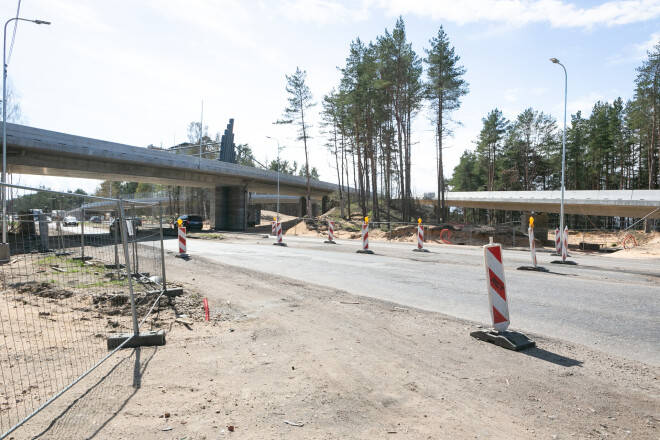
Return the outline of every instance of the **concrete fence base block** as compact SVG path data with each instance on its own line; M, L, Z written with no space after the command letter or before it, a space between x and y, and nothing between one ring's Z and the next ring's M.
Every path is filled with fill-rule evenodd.
M126 343L122 348L132 348L146 346L162 346L166 344L165 335L164 330L159 330L157 331L151 331L139 334ZM132 333L124 333L120 334L111 335L107 340L107 346L108 350L112 350L116 348L133 335Z
M517 332L509 331L500 332L493 330L480 330L469 333L471 336L477 339L491 343L513 351L517 351L536 346L535 342L531 340L523 334Z
M370 250L366 250L360 249L361 250L357 250L356 253L370 254L374 254L374 252Z
M412 252L424 252L429 253L430 251L426 249L422 248L422 249L417 248L412 250L414 251Z
M171 289L167 289L164 293L164 296L171 297L169 298L180 296L184 294L184 292L183 288L169 288ZM159 294L163 291L161 290L153 290L149 291L146 291L147 295L154 295Z
M165 291L165 296L171 297L175 297L180 296L184 294L184 292L183 288L170 288Z
M81 261L88 261L93 259L93 257L89 256L83 256L85 257L79 256L75 257L73 257L72 260Z
M117 269L117 265L115 264L106 264L104 265L106 269ZM124 264L120 264L119 267L120 269L124 269L125 267L125 265Z
M578 264L574 261L566 260L555 260L550 263L555 264L559 264L572 265L576 265Z
M0 261L4 262L8 262L10 259L10 247L9 243L4 243L0 244Z
M539 272L549 272L549 269L546 268L541 266L521 266L516 268L518 269L516 270L536 271Z

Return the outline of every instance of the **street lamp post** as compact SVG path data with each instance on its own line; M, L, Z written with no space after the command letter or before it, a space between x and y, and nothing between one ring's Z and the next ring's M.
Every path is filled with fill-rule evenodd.
M268 136L265 137L274 140L276 140L278 146L277 153L277 198L276 219L276 223L279 223L279 217L280 195L280 153L281 149L280 147L279 140L276 138Z
M564 120L562 152L561 186L561 193L560 216L560 239L563 244L564 238L564 203L565 181L565 160L566 138L566 125L567 103L567 74L565 66L561 64L559 60L555 58L550 58L550 61L556 64L558 64L563 68L565 75L565 97Z
M7 113L6 100L7 100L6 93L7 68L6 55L6 37L8 24L13 21L23 21L32 22L36 24L41 24L50 25L50 22L41 20L32 20L15 17L8 20L7 21L4 26L3 51L3 96L2 100L3 106L3 133L2 156L2 171L1 182L6 184L6 125ZM3 248L0 252L0 258L4 260L5 252L7 257L9 256L8 245L6 249L7 241L7 227L8 229L6 214L6 187L2 186L2 240Z

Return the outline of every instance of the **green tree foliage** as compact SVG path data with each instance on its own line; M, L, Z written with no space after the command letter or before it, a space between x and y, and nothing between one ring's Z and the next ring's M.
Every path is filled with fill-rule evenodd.
M36 192L10 199L7 207L8 213L13 213L28 212L32 209L40 209L44 212L48 213L54 210L69 210L79 208L85 199L75 195L88 195L83 189L76 189L74 192L68 191L69 194L60 194L45 192ZM41 189L49 189L42 186Z
M251 147L247 144L239 144L236 146L236 150L237 164L245 166L256 167L255 160Z
M277 160L274 160L269 163L268 169L272 171L278 171L282 173L294 175L298 174L298 165L296 161L291 164L286 160L280 160L279 167Z
M312 167L311 172L308 173L305 165L302 165L298 173L299 176L302 177L309 175L313 180L319 180L319 175L318 171L316 167Z
M298 139L303 141L305 156L305 170L309 169L308 141L311 137L309 131L311 127L307 113L310 108L316 105L313 101L313 96L306 82L306 71L302 71L297 66L296 71L293 75L285 75L287 82L286 90L289 95L288 100L288 105L284 111L284 119L276 121L277 124L295 124L298 128ZM307 216L311 218L311 197L310 174L306 172L307 184Z
M411 158L412 132L412 122L422 105L423 89L421 80L422 68L421 58L412 50L412 44L407 41L404 22L399 17L392 33L386 30L383 36L378 37L376 43L365 44L358 38L351 43L338 89L325 97L322 115L328 136L328 147L333 153L338 170L337 181L357 189L357 201L363 217L372 212L373 220L378 221L381 215L380 200L384 193L386 212L389 219L393 197L400 199L403 218L408 221L412 215ZM351 196L349 191L347 198L350 212Z
M147 183L138 183L135 192L138 193L152 193L157 191L158 190L158 186L153 184Z
M520 114L512 124L505 148L510 157L517 156L519 165L522 165L521 182L521 190L542 189L549 189L548 181L551 177L551 164L556 163L557 145L556 123L554 118L541 112L528 108Z
M660 189L660 120L660 43L657 43L637 71L634 98L626 103L620 97L611 102L596 101L588 118L584 118L581 111L572 116L566 135L566 166L565 185L568 190ZM552 117L530 108L525 110L512 123L507 123L498 110L491 111L483 121L484 125L476 141L476 153L465 152L450 181L453 190L552 190L561 188L561 133Z
M631 119L632 127L635 131L643 156L639 158L646 170L646 176L648 180L648 189L660 188L660 55L660 40L648 54L648 59L637 69L638 73L635 83L635 92L633 108L634 113Z
M500 186L495 186L498 174L497 165L498 157L501 153L503 148L503 140L509 124L507 120L502 115L502 111L495 109L488 114L486 118L482 119L483 127L476 142L477 144L477 155L481 171L485 170L486 174L486 189L491 192Z
M334 88L333 88L328 95L324 96L322 103L322 109L321 116L322 120L321 124L322 132L327 136L325 145L329 152L334 157L335 167L337 174L337 181L339 188L339 195L340 201L343 201L344 191L344 169L346 165L344 161L345 155L344 151L346 147L344 135L344 131L341 127L340 118L341 112L340 108L341 104L340 98Z
M455 168L449 183L453 190L458 191L476 191L486 189L486 181L484 178L484 173L480 171L482 168L479 163L480 158L473 152L466 150L461 157L459 163Z
M438 221L444 221L446 213L444 200L445 182L443 167L443 139L452 133L449 124L449 114L460 107L462 96L468 93L468 83L462 78L466 71L464 67L458 64L460 57L456 55L442 26L441 26L436 37L430 40L431 48L426 50L427 75L428 79L426 86L427 97L431 106L436 129L438 168L437 182L440 202L437 210Z

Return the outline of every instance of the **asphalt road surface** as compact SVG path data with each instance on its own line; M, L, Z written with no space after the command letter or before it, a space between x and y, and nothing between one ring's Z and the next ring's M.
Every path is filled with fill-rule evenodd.
M415 245L411 243L390 243L373 241L369 244L375 255L357 254L362 243L351 240L337 240L337 245L323 244L324 238L284 237L287 247L274 246L274 238L251 234L228 234L228 240L188 239L188 253L227 264L279 275L307 283L329 286L358 295L368 296L475 321L488 326L490 321L482 247L471 246L429 245L429 253L411 252ZM531 332L575 342L613 354L660 367L660 265L658 260L634 260L614 258L591 254L572 254L570 260L577 262L576 266L552 264L557 258L546 252L537 252L538 265L551 270L547 273L516 270L520 266L530 266L529 250L503 250L503 256L511 324L510 329ZM167 240L165 246L168 251L178 252L177 240ZM194 272L194 262L189 265Z

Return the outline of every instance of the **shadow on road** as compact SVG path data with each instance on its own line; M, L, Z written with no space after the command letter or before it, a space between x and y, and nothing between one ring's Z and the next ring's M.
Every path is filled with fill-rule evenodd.
M581 361L553 353L543 349L537 347L534 347L521 351L521 353L542 360L565 367L581 366L584 363Z

